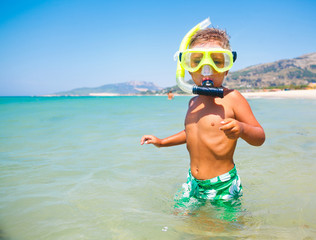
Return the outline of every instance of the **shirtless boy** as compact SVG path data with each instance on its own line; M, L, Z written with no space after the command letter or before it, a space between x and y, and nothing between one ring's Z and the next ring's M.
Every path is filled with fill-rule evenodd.
M183 183L181 197L189 201L193 198L197 200L217 200L221 199L226 200L235 199L242 195L242 188L239 177L236 170L233 157L238 138L241 138L251 145L258 146L263 144L265 140L265 132L256 119L246 99L236 90L228 89L222 86L225 77L229 71L219 72L214 68L214 64L220 68L223 55L218 53L218 49L222 49L225 51L230 51L229 37L225 31L213 28L206 28L197 32L193 36L189 45L189 49L209 51L212 64L203 64L199 69L194 72L189 72L194 82L197 86L201 86L203 82L208 80L213 82L214 87L223 87L224 94L223 98L217 98L209 96L199 95L194 97L190 100L185 120L185 129L177 134L161 139L151 135L144 135L141 139L141 144L152 144L158 147L167 147L186 143L190 156L190 167L186 184ZM210 67L209 74L204 74L205 66ZM195 61L193 52L191 61ZM198 59L196 65L200 64Z

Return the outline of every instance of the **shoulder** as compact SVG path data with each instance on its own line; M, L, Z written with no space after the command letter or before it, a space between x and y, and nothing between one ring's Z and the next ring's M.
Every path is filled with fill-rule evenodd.
M197 99L198 96L194 96L196 97L191 98L189 102L189 107L192 106Z
M246 101L246 99L244 97L238 90L230 89L225 88L224 91L224 98L226 98L232 101Z
M229 105L231 105L233 110L235 111L239 111L241 109L249 109L250 107L248 102L242 94L237 90L232 90L228 89L225 91L227 91L224 96L225 101L227 101Z

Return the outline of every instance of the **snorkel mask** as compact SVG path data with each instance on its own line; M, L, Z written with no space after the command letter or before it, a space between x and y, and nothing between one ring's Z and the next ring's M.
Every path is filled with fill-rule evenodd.
M204 95L223 98L224 93L223 88L217 88L213 87L213 83L211 80L207 80L202 83L202 87L190 84L185 82L184 78L185 74L185 70L190 72L194 72L198 70L202 67L201 74L205 76L212 75L213 69L218 72L224 72L229 70L232 66L237 56L236 52L232 52L226 49L219 48L201 49L196 48L194 49L187 49L189 44L192 37L196 32L209 26L211 23L209 17L203 21L190 30L185 36L181 42L179 50L175 56L178 59L177 64L176 78L177 84L182 91L192 94Z

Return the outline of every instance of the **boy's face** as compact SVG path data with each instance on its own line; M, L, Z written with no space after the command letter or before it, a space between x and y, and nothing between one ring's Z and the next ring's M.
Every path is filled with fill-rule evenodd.
M211 66L210 66L212 69L212 74L208 76L204 76L201 74L202 68L202 67L198 70L195 72L189 72L194 82L197 86L201 86L203 81L206 80L212 80L214 84L214 87L221 87L222 84L226 75L228 74L228 71L222 73L218 72ZM222 48L222 46L219 41L212 40L205 43L196 42L192 47L191 45L190 49L200 48L198 49L205 48L205 49L212 48Z

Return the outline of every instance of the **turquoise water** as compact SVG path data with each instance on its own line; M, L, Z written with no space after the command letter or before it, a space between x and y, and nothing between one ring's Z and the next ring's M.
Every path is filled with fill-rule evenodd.
M238 144L235 159L244 189L244 195L241 199L239 207L232 213L221 207L209 205L203 207L193 215L183 216L174 214L173 205L173 196L185 180L189 162L185 146L158 149L152 146L139 146L140 139L143 134L154 134L160 137L165 137L182 130L189 97L177 97L172 101L168 101L166 97L89 97L84 98L2 97L0 103L0 240L69 239L209 239L213 237L219 239L316 239L316 176L316 124L316 100L252 99L249 102L257 118L265 129L267 138L265 144L260 147L253 147L240 140Z

